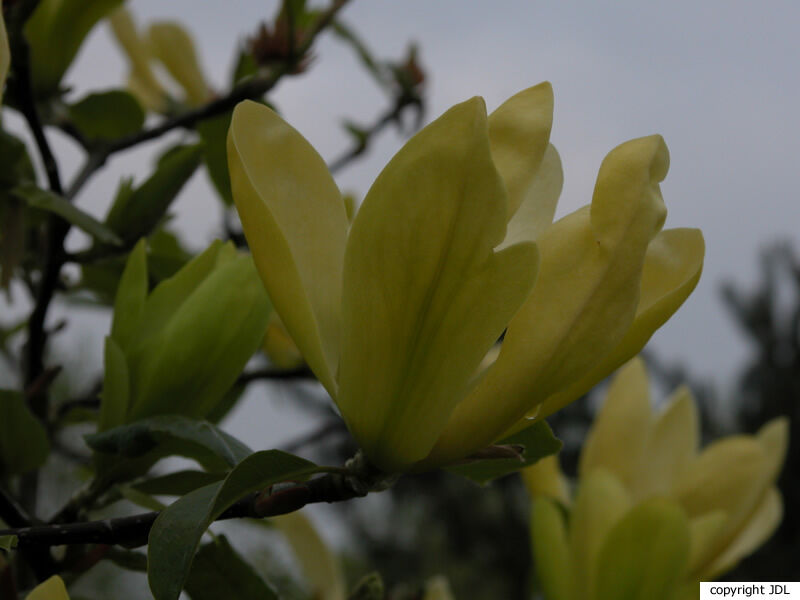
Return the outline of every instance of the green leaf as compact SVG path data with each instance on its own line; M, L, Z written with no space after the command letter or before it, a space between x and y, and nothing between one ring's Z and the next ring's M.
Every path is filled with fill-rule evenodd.
M150 495L181 496L188 494L198 488L217 482L225 476L221 474L190 470L183 470L147 479L129 486L139 491Z
M235 598L239 600L278 600L278 596L274 589L258 575L251 565L232 547L224 535L219 535L216 540L202 546L194 559L190 573L186 583L186 591L193 600L217 600L221 598Z
M11 193L27 202L30 206L56 214L85 232L100 242L116 246L121 245L122 241L113 230L98 221L91 215L81 210L61 196L40 188L33 183L25 183L15 187Z
M544 421L538 421L529 427L497 442L498 445L520 445L524 447L523 460L509 458L478 460L465 464L449 467L448 470L468 478L483 486L492 480L522 469L535 463L541 459L556 453L562 448L562 442L555 437L549 425Z
M305 478L319 470L313 463L279 450L268 450L254 453L234 468L222 483L216 483L200 488L181 498L160 514L150 531L148 554L148 578L151 590L156 600L177 600L187 578L194 554L203 534L211 523L238 499L248 493L263 489L278 482Z
M227 160L227 135L231 120L232 110L212 118L201 121L196 128L204 144L204 159L211 181L225 204L229 206L233 204L233 199L231 191L231 184Z
M49 444L46 433L42 425L31 413L25 403L24 395L16 391L0 390L0 476L5 476L23 473L40 467L45 461L49 452Z
M131 458L137 458L157 449L162 456L175 454L194 458L203 464L224 469L235 466L253 452L240 441L207 422L174 415L166 415L146 419L111 429L105 432L85 436L87 444L96 451Z
M70 117L74 124L89 140L112 140L137 133L144 124L145 114L140 104L130 93L120 90L109 91L89 94L68 108Z
M160 160L155 173L140 186L132 191L122 186L106 218L106 225L118 234L127 243L131 243L151 233L163 218L180 191L198 167L202 156L202 146L198 144L179 147L170 151Z
M7 552L13 549L17 546L18 538L14 535L5 535L0 537L0 550L3 550Z

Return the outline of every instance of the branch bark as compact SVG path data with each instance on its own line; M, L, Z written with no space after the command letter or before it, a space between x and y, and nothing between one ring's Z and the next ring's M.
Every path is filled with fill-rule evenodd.
M149 532L160 512L156 511L131 516L79 523L43 525L0 530L0 536L16 535L19 550L59 545L90 544L122 545L132 547L146 544ZM227 509L217 520L227 520L237 518L263 518L294 512L309 504L324 502L328 503L339 502L365 496L369 492L344 474L332 473L301 483L279 484L267 491L246 496Z

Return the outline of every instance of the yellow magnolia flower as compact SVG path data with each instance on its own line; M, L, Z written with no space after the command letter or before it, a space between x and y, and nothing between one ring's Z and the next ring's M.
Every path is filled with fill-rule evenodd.
M154 61L159 61L184 91L186 102L191 105L198 105L208 101L211 93L205 80L191 36L179 24L172 22L159 22L151 24L145 35L140 34L129 11L122 6L110 16L109 20L114 36L128 58L131 68L128 84L130 90L143 106L155 112L164 112L168 107L168 94L153 70Z
M552 89L547 82L514 95L488 117L481 97L457 105L411 138L379 175L350 225L342 196L321 157L300 134L264 105L244 101L235 109L227 141L233 196L260 274L281 320L312 370L336 402L352 434L375 465L387 471L417 470L451 463L493 443L509 430L531 423L525 416L538 409L542 416L566 404L633 355L686 298L699 278L704 250L701 232L687 228L660 232L666 214L658 185L668 170L668 151L660 135L633 140L613 149L601 166L592 204L551 224L562 183L561 159L549 141L553 104ZM483 361L503 332L505 339L495 361Z
M637 359L625 366L613 380L605 403L589 435L579 461L579 483L575 499L571 502L556 457L548 457L523 473L534 499L532 534L538 572L548 600L576 600L633 597L681 600L698 597L697 581L717 578L765 542L780 522L782 511L781 497L775 485L788 444L788 423L783 417L769 422L755 436L735 435L718 441L698 452L699 428L695 403L688 389L680 388L657 415L652 414L648 380L642 362ZM556 504L569 505L569 519Z
M26 600L70 600L63 581L59 576L56 575L51 577L36 587L26 596Z

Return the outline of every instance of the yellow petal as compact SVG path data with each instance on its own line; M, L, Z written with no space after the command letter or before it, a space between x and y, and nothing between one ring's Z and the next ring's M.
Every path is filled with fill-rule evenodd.
M759 479L767 464L766 456L759 443L750 436L731 436L716 442L706 448L678 479L673 494L691 517L718 510L724 511L732 518L741 511L743 506L753 505L763 492L763 487L754 485Z
M577 600L573 590L575 580L563 512L553 501L545 497L539 497L532 502L531 533L532 547L537 575L547 600Z
M322 600L344 600L346 596L346 590L344 576L340 562L319 534L311 521L301 512L295 512L272 518L273 522L285 536L302 567L306 577L313 590L313 597Z
M569 492L566 479L561 471L557 454L542 459L533 465L522 470L521 473L524 484L533 499L542 496L555 499L564 504L569 504Z
M563 184L563 173L560 158L555 148L550 144L545 153L535 177L529 186L528 191L522 203L508 223L508 232L501 247L515 244L522 241L538 239L545 230L551 225L557 203Z
M3 15L2 0L0 0L0 102L2 102L3 92L8 71L10 64L10 51L6 29Z
M718 538L723 531L728 517L726 513L722 511L715 511L701 515L690 520L690 528L691 544L688 568L689 573L695 573L708 559Z
M666 494L673 486L680 474L684 472L697 452L699 440L699 427L697 411L694 400L689 389L681 386L673 395L653 425L640 462L639 474L633 482L634 495L638 498L654 495Z
M575 576L582 589L579 598L589 598L594 586L597 568L597 555L609 532L629 509L630 500L623 486L613 475L602 469L597 469L584 476L579 488L571 514L570 529L570 542L571 554L574 560Z
M549 81L519 92L507 100L489 116L489 135L492 158L504 182L508 196L508 218L512 217L525 200L536 204L536 198L531 198L537 183L537 172L547 147L552 124L553 106L553 91ZM550 212L550 222L554 213Z
M642 360L637 358L633 360L620 370L610 385L605 402L586 440L580 459L579 472L582 477L598 467L604 468L611 473L630 490L636 486L644 449L648 439L651 420L651 406L648 377Z
M539 275L531 295L509 324L498 359L453 414L431 459L440 461L464 455L493 441L546 398L585 374L603 356L616 346L630 327L638 304L641 273L647 246L663 224L665 212L658 184L666 172L668 160L666 147L659 135L627 142L611 152L601 166L591 209L584 208L560 220L547 229L538 242L541 255Z
M209 97L209 89L202 72L192 38L180 24L172 22L161 22L150 25L148 32L148 37L153 55L162 62L170 74L182 87L190 104L199 105L207 101Z
M289 335L277 314L273 311L270 316L262 347L264 353L268 356L271 363L281 369L292 369L300 367L303 363L303 358L294 342Z
M785 417L780 417L770 421L760 429L756 436L757 441L761 444L768 458L768 466L764 474L764 478L768 481L772 482L777 478L784 463L789 442L789 420Z
M586 374L546 400L540 413L541 418L548 416L581 396L633 356L639 353L656 330L667 321L682 304L696 286L702 271L704 252L704 243L701 231L693 229L672 229L661 232L649 245L642 271L639 302L634 321L619 344Z
M731 569L742 559L749 555L769 539L780 523L783 513L783 506L781 496L776 488L772 488L767 493L743 528L719 556L700 573L700 579L707 580L714 578Z
M164 110L165 106L165 92L151 68L152 55L149 47L139 34L131 14L125 7L120 7L110 15L109 20L114 37L125 53L131 65L131 73L129 77L129 85L131 91L144 106L152 110Z
M601 600L671 600L681 581L688 559L690 542L688 521L684 512L674 503L661 499L654 499L636 506L610 531L598 555L597 576L594 598Z
M26 596L26 600L69 600L69 596L66 590L63 580L59 576L54 575L36 587Z
M346 250L342 304L343 338L339 375L340 393L337 402L351 431L372 461L386 470L401 470L427 455L452 410L466 392L470 380L481 361L532 288L538 257L534 243L521 243L499 252L492 251L506 236L506 211L503 185L490 157L484 101L477 98L457 105L412 138L381 173L367 195L352 224Z
M342 268L348 222L341 196L323 160L303 137L267 107L253 102L242 102L234 110L228 138L228 159L234 199L257 267L271 299L285 326L313 371L332 396L336 396L335 374L338 361Z

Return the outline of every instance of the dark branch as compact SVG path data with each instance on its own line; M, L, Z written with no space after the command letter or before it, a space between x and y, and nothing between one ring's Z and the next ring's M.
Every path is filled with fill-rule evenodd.
M276 485L268 491L248 495L227 509L217 520L225 520L237 518L261 518L291 513L309 504L325 502L330 503L366 496L368 489L351 478L338 473L325 475L307 482ZM150 512L137 515L89 522L58 525L46 525L0 530L0 536L11 535L17 536L19 549L34 547L94 543L111 545L118 544L130 547L146 544L148 533L160 512Z
M237 380L237 384L246 384L258 380L282 380L305 379L309 379L314 377L312 371L305 365L291 369L283 369L267 368L250 371L241 374Z

